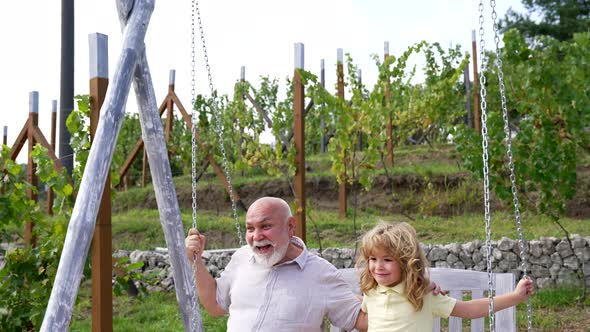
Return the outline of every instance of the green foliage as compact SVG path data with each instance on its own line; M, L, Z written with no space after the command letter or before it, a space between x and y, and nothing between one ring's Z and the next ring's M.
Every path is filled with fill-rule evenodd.
M36 247L16 248L6 253L6 264L0 272L0 330L7 331L16 331L39 327L47 304L57 269L57 264L65 236L66 230L66 222L69 217L72 187L66 180L65 170L60 174L54 170L52 160L48 157L46 149L38 145L33 150L32 157L37 166L37 175L41 181L45 183L53 189L57 196L56 203L59 208L60 215L51 222L45 220L36 203L28 198L25 189L31 186L22 177L22 168L12 162L9 158L7 147L3 148L0 167L6 171L0 192L0 202L10 202L6 209L2 209L3 217L0 226L0 233L3 239L7 237L5 226L9 223L22 225L23 221L29 221L34 223L33 236L38 238Z
M549 36L561 41L571 40L575 32L587 32L590 25L590 2L582 0L521 0L522 3L527 11L527 13L523 14L517 12L510 8L504 19L500 20L499 25L503 33L513 28L520 31L525 37L533 39L542 36ZM535 18L540 16L540 20Z
M28 220L33 222L37 222L43 217L35 202L27 198L27 190L37 191L37 189L25 182L24 167L14 162L10 157L10 147L3 145L0 154L0 170L5 171L1 174L0 189L0 240L11 240L12 234L7 233L8 228L15 225L22 225L23 220Z
M590 82L590 33L576 34L572 41L560 42L546 37L543 48L530 48L518 32L510 30L504 36L505 45L503 63L504 78L507 89L509 120L516 129L512 145L518 189L528 198L520 201L526 204L531 201L539 212L558 218L565 212L566 201L575 195L577 180L576 169L582 155L590 151L590 135L587 129L590 125ZM498 73L495 66L485 73L488 78L488 119L490 184L500 198L511 200L509 172L506 166L507 162L504 129L499 95L497 81ZM481 138L472 129L461 126L457 132L457 148L464 157L466 167L481 178L482 160Z

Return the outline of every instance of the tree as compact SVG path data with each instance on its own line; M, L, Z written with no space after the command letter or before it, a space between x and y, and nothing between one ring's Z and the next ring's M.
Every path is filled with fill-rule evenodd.
M511 8L508 11L505 18L500 20L499 27L502 32L505 32L512 28L517 29L521 34L527 38L532 39L539 36L549 36L561 41L572 40L574 32L586 32L590 31L590 1L586 0L521 0L528 13L524 14L518 13ZM533 18L540 17L538 21Z

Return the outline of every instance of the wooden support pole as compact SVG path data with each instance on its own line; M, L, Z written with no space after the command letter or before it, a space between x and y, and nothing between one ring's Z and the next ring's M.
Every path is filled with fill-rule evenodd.
M150 17L154 7L154 0L140 0L130 1L118 0L117 5L118 9L127 8L125 15L128 19L122 40L122 49L111 84L108 90L94 140L90 150L86 167L80 184L77 198L72 213L53 287L40 332L64 331L68 329L91 239L94 231L100 203L114 152L116 142L124 117L125 106L131 85L132 75L139 57L145 49L144 40ZM174 273L179 278L180 274Z
M473 104L474 124L475 132L480 133L481 132L480 117L480 101L479 82L477 60L477 52L476 37L475 30L472 30L472 54L473 60L472 65L473 63L473 82L474 100Z
M7 145L7 138L8 128L9 127L5 126L3 128L3 145Z
M107 175L98 213L91 249L92 283L92 332L113 332L112 287L112 232L111 219L112 215L111 202L111 182L110 175ZM104 102L108 85L108 36L100 33L89 34L90 76L90 90L91 110L90 114L91 142L94 140L100 116L100 111Z
M173 129L173 98L167 98L167 102L166 106L167 108L165 135L165 139L168 144L170 141ZM169 75L169 82L168 91L169 93L174 92L175 88L175 70L170 70Z
M321 153L325 153L327 152L327 148L328 140L326 130L326 125L325 121L323 117L320 117L320 124L322 135L321 134L320 151ZM320 83L322 88L325 88L325 64L324 59L320 59Z
M393 111L391 108L391 96L389 76L387 78L385 89L385 103L388 114L388 118L386 126L386 156L387 166L391 168L394 166L394 160L393 137ZM389 56L389 42L385 41L384 44L384 61L385 63Z
M51 150L55 152L56 142L56 131L57 109L57 100L52 100L51 122L50 141ZM48 187L47 194L47 212L49 215L53 215L53 211L54 193L52 189Z
M27 166L27 180L31 187L27 189L27 195L29 199L38 202L37 192L32 189L38 187L38 179L36 175L36 166L33 161L32 156L32 151L35 145L34 130L38 125L38 109L39 95L37 91L33 91L29 93L29 118L27 132L28 149ZM31 221L27 221L25 227L25 232L24 237L25 245L34 247L36 240L33 234L34 225Z
M342 180L339 184L339 219L346 219L347 203L347 198L346 185L347 179L346 170L347 158L348 157L344 156L342 162L344 166L344 170L341 176ZM337 94L340 99L344 100L344 79L343 56L343 49L338 47L337 52Z
M293 82L294 113L293 118L295 148L296 152L295 161L296 170L294 180L295 202L295 214L296 224L295 235L299 237L305 242L306 236L306 207L305 184L305 134L304 130L305 126L304 111L304 87L301 79L300 70L304 70L304 44L300 43L295 43L295 66Z
M363 143L363 134L362 123L359 123L359 127L357 133L358 133L357 142L357 151L362 151ZM365 98L362 95L362 71L361 69L357 69L357 80L360 90L361 98ZM360 119L357 118L357 122L360 122Z
M464 82L466 101L465 110L466 108L466 125L472 128L474 127L473 116L471 105L471 88L469 70L469 66L467 65L464 70ZM468 54L466 51L466 55Z

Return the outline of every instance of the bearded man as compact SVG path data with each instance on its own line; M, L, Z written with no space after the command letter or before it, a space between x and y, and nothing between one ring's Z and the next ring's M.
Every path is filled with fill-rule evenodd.
M322 331L324 317L328 318L333 325L349 330L353 328L367 330L367 316L361 310L361 302L352 292L350 287L339 275L336 268L330 263L317 255L310 254L302 240L294 236L295 220L287 203L282 198L264 197L255 201L249 208L246 215L246 239L248 244L235 252L227 266L216 280L209 274L201 257L205 244L205 237L192 228L185 241L187 255L191 261L196 257L196 279L198 295L203 306L212 316L220 316L229 313L226 331Z

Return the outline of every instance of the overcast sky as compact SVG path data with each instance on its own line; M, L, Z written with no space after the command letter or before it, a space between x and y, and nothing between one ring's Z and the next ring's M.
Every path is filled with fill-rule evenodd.
M471 31L478 28L478 0L308 0L288 1L266 0L200 0L200 7L214 86L222 94L233 94L233 85L239 78L241 65L246 67L246 79L256 86L260 75L280 78L282 84L287 76L292 76L294 65L294 43L301 42L305 48L305 69L319 74L320 59L325 59L327 88L334 85L337 47L349 53L362 71L363 83L371 88L378 74L371 54L383 55L384 40L389 42L390 54L399 55L411 45L422 40L441 43L444 48L461 43L463 51L471 52ZM0 127L8 126L8 145L12 146L28 115L28 95L30 91L39 91L39 124L46 137L50 137L51 100L59 99L60 67L61 1L55 0L0 1L0 99L2 103ZM146 39L147 56L159 105L167 92L169 69L176 69L176 92L186 107L190 102L191 0L157 1L148 29ZM98 32L108 35L109 51L109 73L111 80L121 47L121 34L114 0L75 0L75 94L88 94L88 34ZM196 76L197 93L209 93L200 40L196 40L197 71ZM503 17L510 6L520 12L525 11L519 0L497 1L496 10L499 17ZM485 0L486 48L492 47L491 10ZM135 97L132 88L127 111L135 112ZM23 160L26 149L18 159Z

